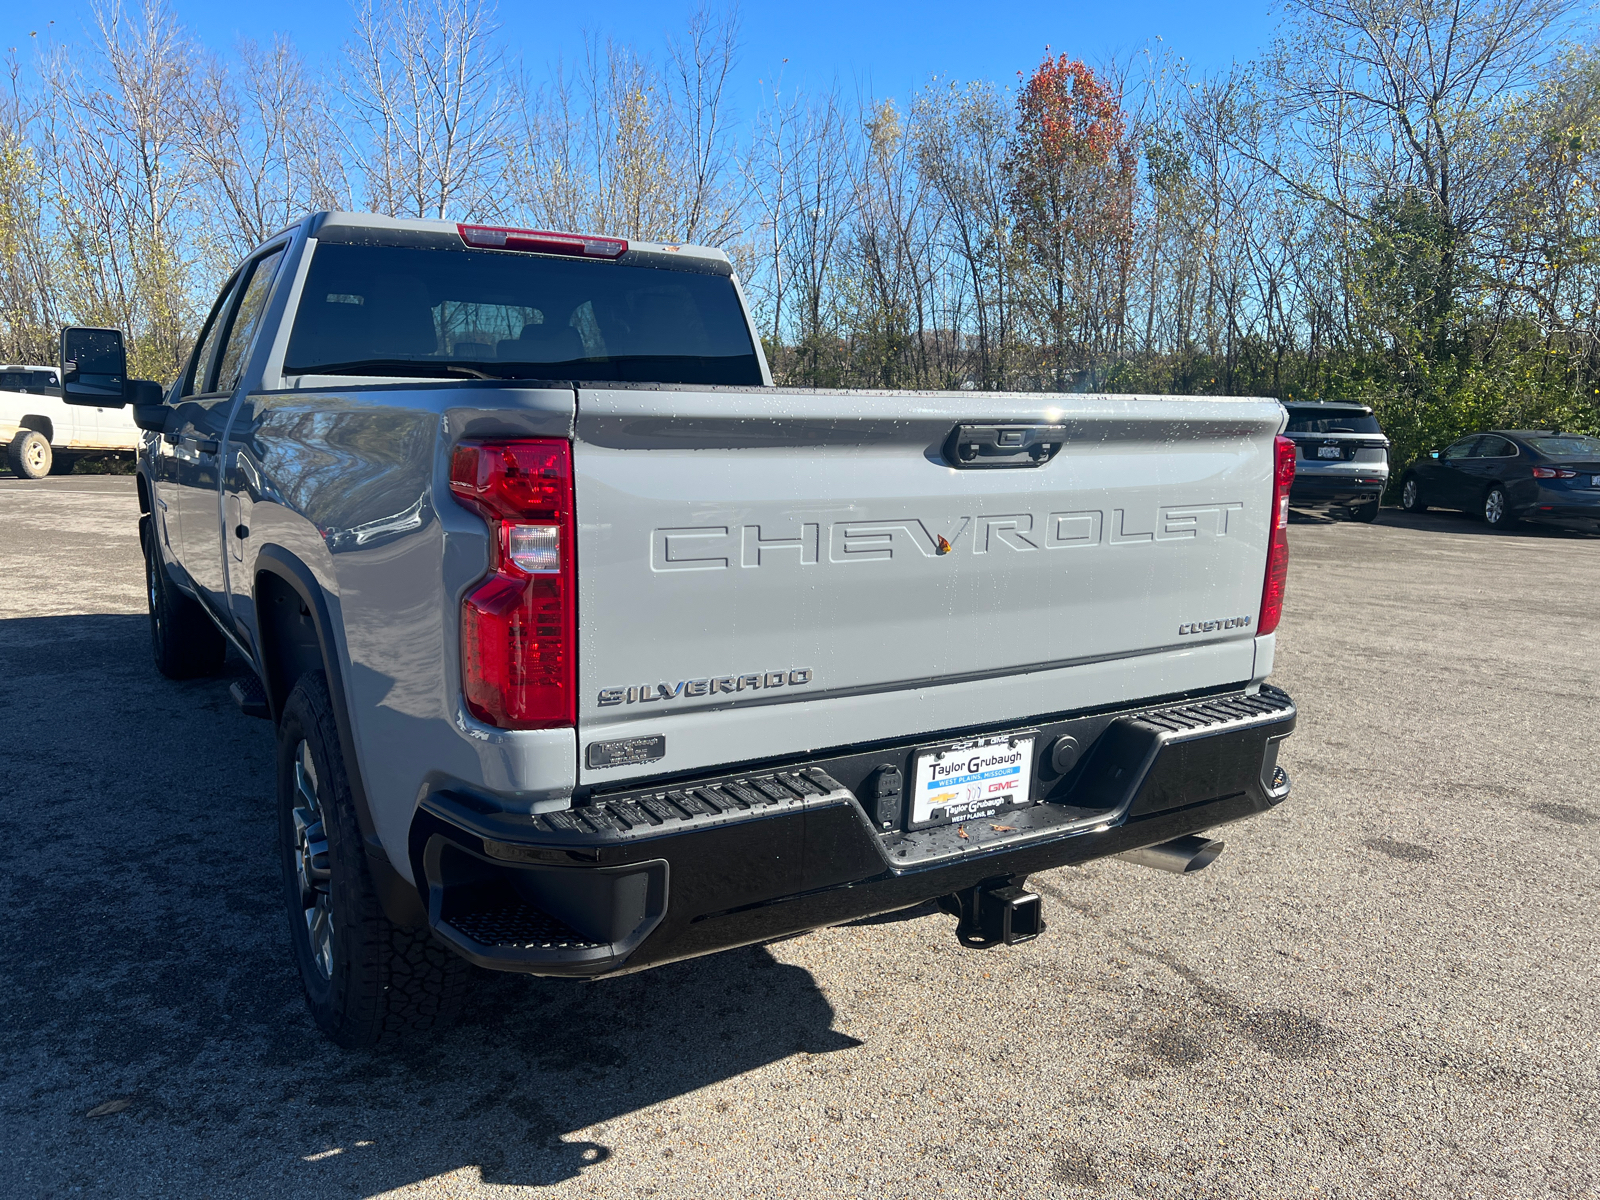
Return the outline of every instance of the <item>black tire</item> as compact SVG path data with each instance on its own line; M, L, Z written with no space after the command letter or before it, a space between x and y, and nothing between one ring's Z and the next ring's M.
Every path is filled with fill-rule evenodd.
M1428 511L1428 506L1422 499L1419 482L1414 476L1408 475L1402 481L1400 503L1401 510L1411 513L1422 513Z
M1485 495L1480 513L1486 524L1495 529L1509 529L1518 523L1510 508L1504 489L1500 485L1496 484L1489 488Z
M36 480L43 478L50 473L54 456L47 437L33 430L20 430L7 446L7 459L10 470L19 477Z
M345 1049L393 1042L450 1024L457 1013L471 975L471 966L424 928L406 929L388 921L378 896L363 844L324 672L303 674L288 699L279 725L277 761L280 855L291 945L310 1013L321 1032Z
M1365 523L1374 523L1379 515L1380 502L1375 499L1363 504L1350 506L1348 511L1352 520Z
M171 679L186 679L214 675L222 668L226 652L225 639L198 602L173 585L162 565L151 516L141 519L141 531L145 554L146 591L150 618L152 652L155 664L162 675Z

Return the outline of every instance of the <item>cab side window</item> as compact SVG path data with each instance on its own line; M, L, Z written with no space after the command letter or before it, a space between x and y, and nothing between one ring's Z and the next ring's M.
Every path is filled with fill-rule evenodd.
M214 307L194 353L180 393L180 397L206 392L212 360L237 278L230 280L223 289Z
M243 375L248 353L265 310L278 267L285 251L281 248L258 259L251 264L231 324L230 330L220 356L214 387L217 391L230 392L237 387Z

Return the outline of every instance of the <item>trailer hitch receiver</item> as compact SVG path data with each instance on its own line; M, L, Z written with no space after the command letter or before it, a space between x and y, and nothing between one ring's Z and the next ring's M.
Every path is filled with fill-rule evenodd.
M1012 882L1008 877L989 881L940 898L940 908L958 918L957 937L961 944L970 948L981 948L1000 943L1010 945L1032 940L1045 930L1040 896Z

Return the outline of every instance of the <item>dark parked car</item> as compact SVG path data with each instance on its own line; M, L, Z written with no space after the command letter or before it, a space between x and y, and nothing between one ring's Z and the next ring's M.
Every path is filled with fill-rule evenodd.
M1390 475L1387 454L1389 444L1370 408L1350 403L1290 401L1284 404L1289 416L1285 433L1297 446L1296 471L1290 498L1291 507L1346 508L1353 519L1369 522L1377 517L1381 496Z
M1521 520L1539 521L1600 531L1600 437L1547 430L1496 431L1470 435L1417 461L1407 468L1402 480L1401 505L1408 512L1421 512L1430 507L1452 508L1478 514L1491 526L1503 527Z

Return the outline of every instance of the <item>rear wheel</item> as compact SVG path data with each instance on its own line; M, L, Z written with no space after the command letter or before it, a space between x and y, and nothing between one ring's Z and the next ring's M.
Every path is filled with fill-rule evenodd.
M277 759L281 861L290 937L310 1013L321 1031L339 1046L357 1049L447 1025L457 1012L471 973L471 966L435 938L427 928L409 929L396 926L386 918L368 864L323 671L302 675L286 703L279 729Z
M1427 511L1428 505L1422 501L1419 484L1415 476L1408 476L1403 480L1401 492L1401 508L1405 511L1411 513L1419 513Z
M1379 513L1380 504L1379 500L1375 499L1366 503L1350 506L1349 513L1352 520L1367 523L1371 523L1375 521Z
M20 430L7 446L7 461L12 471L20 477L34 480L43 478L50 473L54 455L48 440L39 432L32 430Z
M1486 494L1483 502L1482 515L1487 525L1498 529L1509 528L1517 522L1510 511L1504 490L1498 485L1493 485Z
M222 667L226 650L224 638L197 601L173 585L162 563L153 518L147 516L141 522L145 554L145 568L153 657L158 670L169 679L185 679L216 674Z

